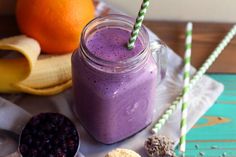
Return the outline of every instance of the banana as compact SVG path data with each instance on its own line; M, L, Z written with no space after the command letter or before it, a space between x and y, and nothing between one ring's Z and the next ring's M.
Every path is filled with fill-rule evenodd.
M52 55L40 54L40 48L39 43L35 40L24 35L7 38L0 40L0 56L5 56L0 58L0 92L5 93L10 93L23 92L31 94L40 95L53 95L59 93L68 88L72 86L71 75L71 58L72 52L64 55Z

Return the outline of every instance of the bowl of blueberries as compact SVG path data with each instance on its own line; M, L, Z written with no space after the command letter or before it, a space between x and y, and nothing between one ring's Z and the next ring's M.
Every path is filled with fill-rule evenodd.
M81 156L78 150L79 150L80 142L79 135L77 131L76 127L70 119L63 115L58 113L41 113L32 117L28 122L23 129L19 139L19 152L22 157L76 157Z

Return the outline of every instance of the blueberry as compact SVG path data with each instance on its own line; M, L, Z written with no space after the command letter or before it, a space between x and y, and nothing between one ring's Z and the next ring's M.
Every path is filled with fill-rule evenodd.
M54 155L53 154L49 154L49 157L54 157Z
M37 157L38 151L34 149L32 149L31 152L31 156L33 157Z
M31 124L33 127L38 125L40 123L40 119L36 117L34 119L33 117Z
M66 157L65 153L60 152L62 153L58 153L57 152L56 157Z
M51 139L55 136L53 134L49 134L46 136L50 139Z
M72 131L72 135L76 138L77 138L77 131L75 129Z
M33 140L31 135L26 135L23 140L24 140L24 142L30 145L32 144Z
M51 123L50 126L50 130L54 129L56 126L55 124Z
M69 149L73 150L75 147L75 145L74 140L70 139L66 141L68 142L66 143L69 148Z
M47 153L44 149L41 154L43 154L41 155L46 157L47 155Z
M61 148L63 149L64 153L67 148L67 144L65 143L64 142L61 146Z
M36 141L36 145L39 146L41 146L41 141Z
M71 130L71 128L69 127L65 127L64 130L64 131L67 135Z
M45 137L43 142L46 144L50 142L50 139L47 137Z
M46 123L48 124L45 124L44 128L43 126L43 130L48 131L52 130L51 129L50 124Z
M67 148L64 148L63 151L65 153L67 153L68 149L67 151Z
M56 153L57 154L58 154L62 153L62 149L61 148L57 148Z
M54 147L53 146L49 144L48 146L47 144L47 149L50 150Z
M24 153L28 151L28 146L24 144L23 143L20 147L20 152L23 153Z
M32 131L32 135L37 135L38 131L36 129L32 129L31 133Z
M40 151L44 150L43 149L42 146L39 146L38 149Z
M58 145L60 143L59 139L55 139L54 142L55 145Z

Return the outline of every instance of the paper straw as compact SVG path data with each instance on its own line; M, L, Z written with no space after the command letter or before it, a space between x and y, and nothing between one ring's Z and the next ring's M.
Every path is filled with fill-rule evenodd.
M138 18L137 16L136 21L134 25L133 29L131 33L131 36L129 40L127 45L128 49L133 49L135 45L136 40L138 36L140 29L142 25L142 23L144 19L144 17L150 2L148 1L150 0L143 0L143 2L141 6L140 10L138 14Z
M186 144L186 140L187 122L187 112L188 102L187 104L189 88L190 76L191 60L191 56L192 38L192 27L193 27L191 22L189 22L186 27L186 35L185 48L184 65L184 81L183 96L182 111L181 128L181 129L180 147L180 151L184 153L185 152Z
M236 34L236 25L233 26L233 27L224 38L212 53L207 59L204 63L196 73L191 80L190 83L189 89L191 89L200 79L209 68L216 59L221 53L228 44ZM172 103L170 106L161 117L157 123L154 126L152 130L153 133L157 133L166 122L172 114L176 109L179 104L181 104L183 98L181 93Z

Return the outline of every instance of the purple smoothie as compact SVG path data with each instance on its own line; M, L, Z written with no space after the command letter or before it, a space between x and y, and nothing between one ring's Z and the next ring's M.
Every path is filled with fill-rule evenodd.
M99 70L92 67L81 57L81 49L79 49L72 55L72 70L73 86L75 97L75 102L74 109L80 121L87 131L97 140L103 143L108 144L114 143L124 139L136 133L144 128L151 123L153 114L153 101L155 89L157 82L157 68L153 59L148 55L145 63L134 69L123 73L112 73L107 71L102 68ZM130 32L124 29L112 27L104 27L97 30L88 37L85 41L87 53L105 61L116 62L123 62L140 54L145 48L144 42L139 38L137 40L134 49L130 50L126 49L126 45L130 35Z

